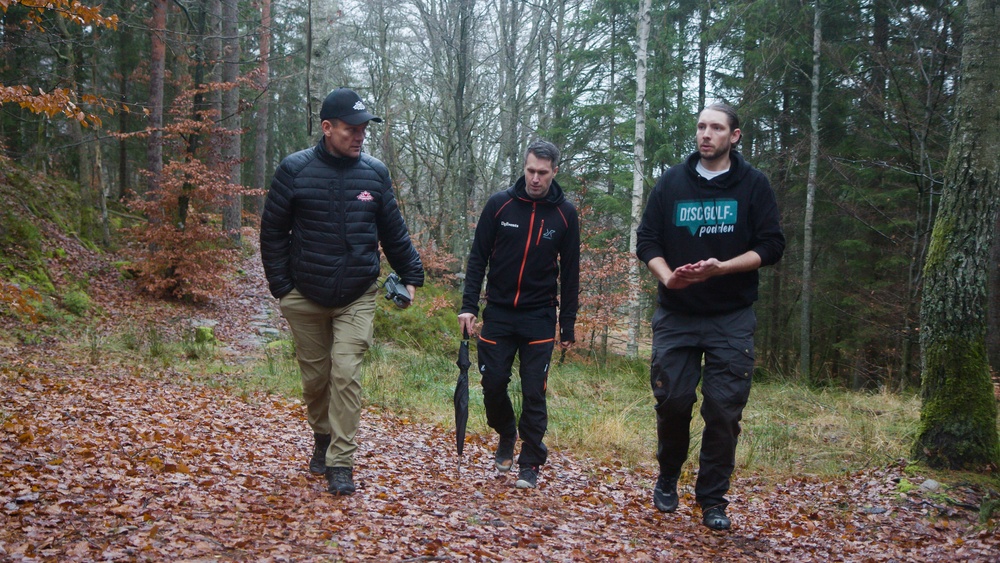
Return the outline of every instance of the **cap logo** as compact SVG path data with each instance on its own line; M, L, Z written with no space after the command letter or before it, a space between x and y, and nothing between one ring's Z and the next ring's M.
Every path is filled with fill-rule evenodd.
M354 104L353 109L357 111L363 111L366 109L365 106L362 101L359 100Z

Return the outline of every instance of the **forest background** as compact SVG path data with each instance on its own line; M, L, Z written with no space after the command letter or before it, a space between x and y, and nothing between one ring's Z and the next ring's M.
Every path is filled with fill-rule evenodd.
M559 179L581 210L585 230L581 347L596 356L626 348L627 301L637 298L647 319L653 306L655 283L642 271L641 295L629 296L631 201L634 191L643 199L660 173L693 151L693 125L698 108L717 100L734 104L743 118L742 154L769 176L778 198L789 245L781 265L763 271L757 344L759 369L766 374L853 389L913 390L919 383L918 315L922 273L949 147L961 50L963 7L959 2L897 3L887 0L829 2L819 21L810 2L653 2L648 40L644 158L638 190L633 185L636 122L636 2L542 0L538 2L454 0L335 2L156 1L146 4L114 1L67 19L56 14L80 8L35 11L32 2L4 3L0 81L8 90L0 121L4 155L30 168L80 183L83 216L103 213L104 233L80 233L105 244L130 221L119 214L124 205L158 221L131 240L179 240L176 225L187 226L186 236L211 241L220 227L232 239L254 223L271 174L281 157L311 145L318 135L318 104L332 87L354 87L386 122L373 125L366 150L389 165L403 211L434 279L447 280L461 270L481 202L519 176L523 149L534 137L548 138L564 150ZM226 270L211 252L199 256L150 258L145 287L177 297L205 297L219 285L206 276ZM807 215L814 35L821 20L822 37L818 54L818 150L815 155L815 207ZM998 360L996 320L992 317L990 358ZM811 235L809 268L803 268L805 231ZM169 263L176 258L198 263L198 269Z

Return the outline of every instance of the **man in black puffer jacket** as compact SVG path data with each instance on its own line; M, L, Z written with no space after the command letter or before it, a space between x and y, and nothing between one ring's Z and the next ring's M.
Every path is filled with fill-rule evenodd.
M292 330L302 377L303 397L316 443L309 470L327 477L329 493L347 495L354 493L353 462L361 408L360 366L364 355L372 341L377 285L380 268L379 242L392 268L399 274L412 299L424 278L423 268L396 202L387 168L381 161L361 152L369 121L383 121L369 112L358 95L348 88L337 88L327 96L320 112L324 136L315 147L292 154L282 161L273 177L261 221L260 245L263 264L272 295L280 300L280 307Z
M483 280L487 280L485 309L477 346L487 424L500 434L494 462L499 472L511 470L518 432L522 439L516 488L536 489L539 469L547 460L547 449L542 440L547 428L546 386L550 361L556 340L557 306L559 331L558 340L563 350L572 347L578 306L580 237L577 210L565 197L554 177L558 171L559 151L552 143L537 140L527 148L523 176L511 187L490 197L480 217L468 261L462 307L458 318L461 330L473 334ZM522 394L522 412L518 423L508 392L515 355L519 357Z

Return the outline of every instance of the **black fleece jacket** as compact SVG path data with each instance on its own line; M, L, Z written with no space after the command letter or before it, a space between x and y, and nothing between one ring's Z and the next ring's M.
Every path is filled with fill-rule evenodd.
M478 314L483 278L487 277L486 300L489 304L514 309L527 310L544 307L559 307L560 341L575 341L575 322L578 310L580 233L577 210L565 197L561 188L553 179L547 197L534 201L527 194L523 175L513 186L490 197L480 216L468 261L461 313Z
M762 266L775 264L782 257L785 243L774 193L765 175L748 164L737 151L731 151L731 170L708 181L695 170L700 157L696 151L683 163L671 167L661 176L650 195L637 234L636 256L645 263L656 257L663 257L671 269L710 258L726 261L753 249L760 257ZM658 303L668 310L699 314L714 314L730 312L753 305L758 296L758 271L747 272L715 277L679 290L670 290L658 283Z
M377 279L380 271L379 242L389 262L405 284L423 286L424 273L420 257L412 245L407 228L396 203L388 171L382 162L364 153L358 158L341 158L328 153L321 138L317 146L290 155L281 162L272 179L261 221L260 244L263 265L272 295L278 299L295 288L307 298L321 306L336 307L348 305L365 293Z

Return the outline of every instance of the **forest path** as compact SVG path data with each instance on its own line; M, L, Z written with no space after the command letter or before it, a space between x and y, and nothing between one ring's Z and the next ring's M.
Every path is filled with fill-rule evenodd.
M594 462L567 451L553 451L535 490L515 490L513 475L497 475L492 466L492 438L471 434L459 472L452 431L369 409L363 412L355 470L358 493L346 498L327 494L325 479L307 473L312 442L299 401L262 393L244 393L192 380L168 368L104 360L95 362L59 344L20 345L3 339L0 356L0 560L11 561L631 561L996 561L1000 548L998 533L977 524L975 512L914 491L901 498L897 485L902 478L920 481L896 464L831 479L797 476L777 481L738 472L730 495L733 530L717 533L702 527L688 477L682 483L681 506L675 514L660 514L651 506L652 475L637 474L622 467ZM282 321L272 318L255 257L248 257L246 282L217 303L195 309L146 302L136 307L136 299L95 277L92 288L105 291L102 305L119 329L156 323L167 333L212 320L232 362L240 363L259 354L259 333ZM962 489L951 489L948 495L960 498Z

